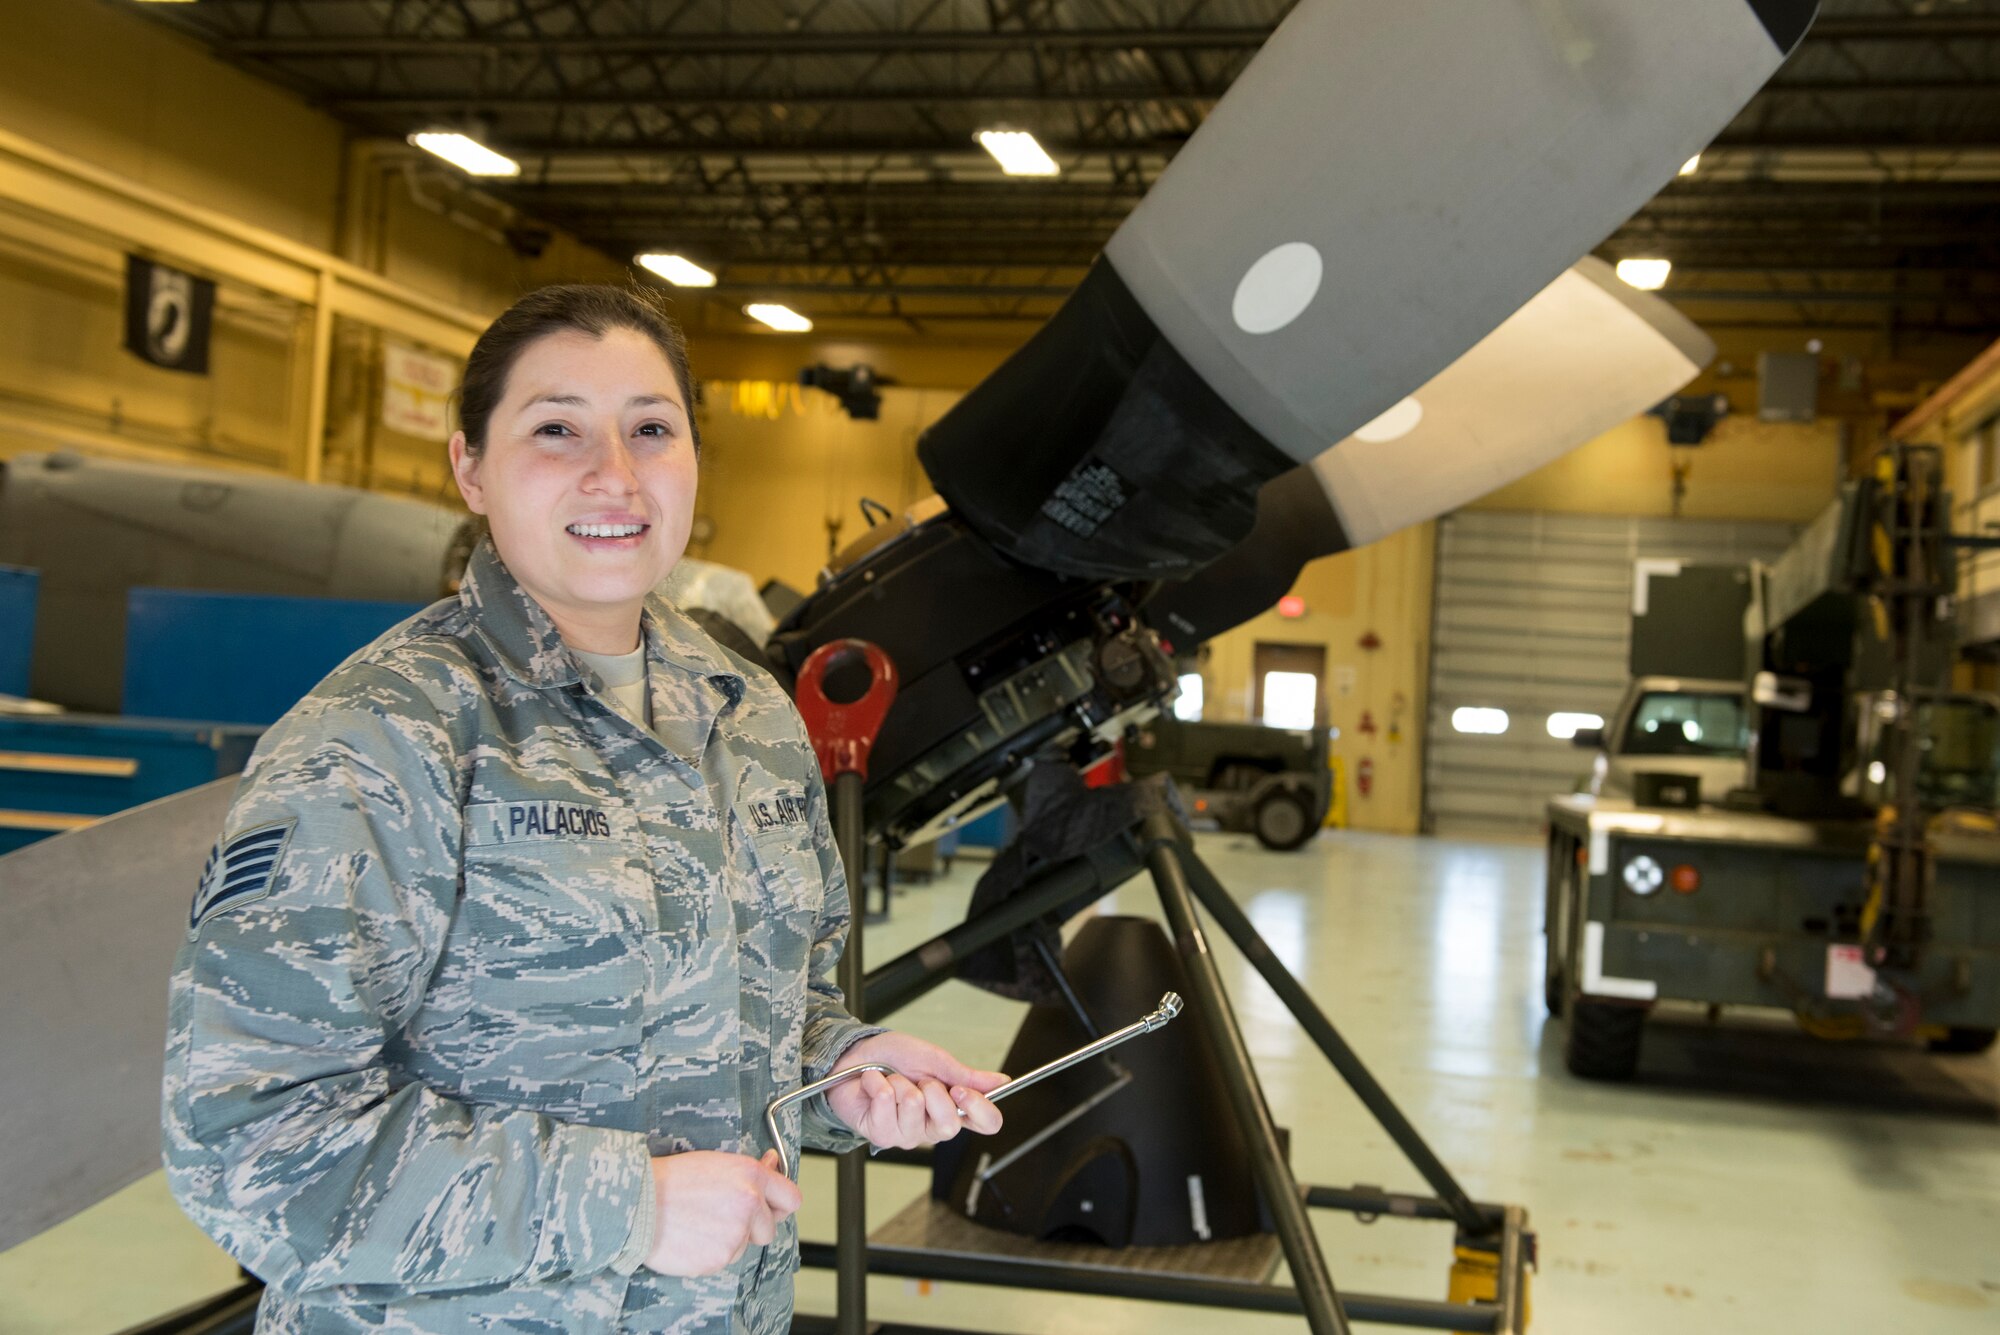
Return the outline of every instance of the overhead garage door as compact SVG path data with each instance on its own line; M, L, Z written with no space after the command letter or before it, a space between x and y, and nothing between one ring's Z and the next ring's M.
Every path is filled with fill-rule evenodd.
M1562 711L1609 717L1625 687L1634 561L1641 559L1678 559L1698 563L1732 563L1777 557L1799 531L1792 525L1518 512L1459 512L1440 521L1425 776L1426 828L1442 833L1527 833L1538 827L1548 796L1570 791L1587 766L1587 754L1549 733L1549 717ZM1469 733L1453 726L1460 709L1486 711L1460 717L1460 724L1505 730Z

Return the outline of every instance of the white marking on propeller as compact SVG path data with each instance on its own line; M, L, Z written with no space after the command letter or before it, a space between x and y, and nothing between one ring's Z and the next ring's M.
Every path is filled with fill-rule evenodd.
M1307 242L1287 242L1272 249L1250 266L1236 288L1232 308L1235 324L1247 334L1265 334L1284 328L1301 315L1317 294L1323 275L1323 260L1318 250Z
M1371 443L1384 443L1395 440L1407 434L1417 426L1424 416L1421 404L1414 397L1406 397L1353 433L1356 440Z

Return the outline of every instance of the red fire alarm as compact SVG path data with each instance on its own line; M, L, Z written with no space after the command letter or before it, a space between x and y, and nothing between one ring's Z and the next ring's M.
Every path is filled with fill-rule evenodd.
M1374 773L1372 758L1364 757L1358 764L1356 774L1356 785L1359 795L1365 798L1370 796L1372 792Z
M1279 599L1276 608L1279 615L1286 618L1297 618L1303 616L1306 610L1305 600L1300 596L1287 594Z

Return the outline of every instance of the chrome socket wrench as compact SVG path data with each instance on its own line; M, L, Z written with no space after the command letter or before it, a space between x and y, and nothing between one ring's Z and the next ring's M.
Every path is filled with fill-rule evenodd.
M1159 1029L1180 1014L1185 1004L1179 994L1170 991L1163 996L1157 1008L1137 1021L1015 1079L984 1095L990 1101L995 1102L1141 1035ZM780 1170L788 1177L792 1177L796 1166L779 1132L778 1119L783 1109L871 1071L889 1075L899 1074L891 1067L874 1062L844 1069L775 1098L766 1106L765 1119L767 1134L778 1155ZM964 1109L958 1109L960 1118L965 1117Z

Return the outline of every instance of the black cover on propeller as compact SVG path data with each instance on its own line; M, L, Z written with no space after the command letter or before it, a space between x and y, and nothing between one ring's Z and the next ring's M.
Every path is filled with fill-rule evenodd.
M1305 565L1313 559L1345 550L1350 545L1323 486L1310 466L1299 466L1266 483L1258 494L1255 524L1246 540L1190 579L1164 584L1142 608L1142 614L1175 652L1190 652L1206 640L1270 608L1295 584Z
M980 535L1013 558L1040 569L1100 579L1180 578L1221 555L1251 531L1257 487L1293 463L1240 418L1164 339L1111 265L1101 259L1047 325L923 434L918 455L941 495Z
M1129 1041L1102 1058L1074 1066L1005 1100L1006 1125L993 1137L960 1136L937 1147L932 1194L982 1224L1045 1240L1100 1242L1112 1246L1169 1246L1244 1236L1270 1228L1253 1183L1253 1170L1205 1037L1201 1012L1191 1006L1165 1028ZM1161 926L1150 918L1114 916L1088 920L1063 956L1064 969L1101 1034L1125 1026L1155 1008L1166 990L1187 992L1182 962ZM1032 1008L1002 1066L1022 1074L1089 1041L1066 1006ZM974 1190L982 1164L993 1164L1118 1079L1111 1062L1132 1074L1130 1082Z

